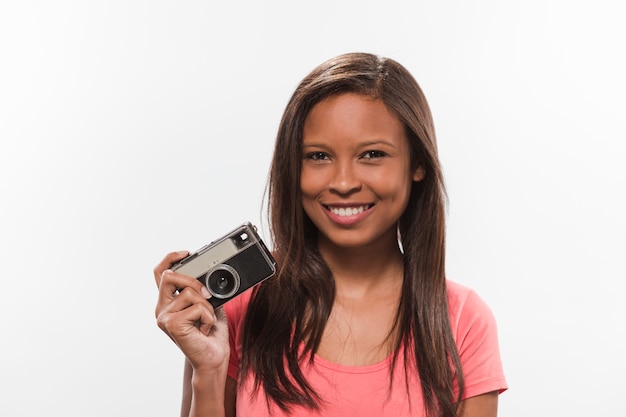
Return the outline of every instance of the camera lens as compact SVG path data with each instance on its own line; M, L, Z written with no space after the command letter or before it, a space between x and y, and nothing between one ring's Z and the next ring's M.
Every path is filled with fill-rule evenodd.
M217 298L226 298L230 297L236 293L240 286L240 280L236 270L228 265L222 264L214 268L207 276L206 281L206 285L210 293Z

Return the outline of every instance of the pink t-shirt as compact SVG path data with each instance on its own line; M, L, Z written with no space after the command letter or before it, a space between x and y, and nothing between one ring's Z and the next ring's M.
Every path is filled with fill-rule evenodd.
M323 399L319 413L303 407L293 407L290 414L286 414L272 403L271 417L296 416L339 416L381 417L422 416L424 407L419 379L416 372L409 372L409 392L407 392L402 353L397 362L391 392L389 388L389 372L391 357L375 365L361 366L348 366L332 363L316 355L312 365L304 365L303 373L309 383ZM448 280L447 284L449 308L452 330L460 354L465 380L464 399L493 391L503 392L507 388L500 357L495 319L490 309L472 290ZM241 354L243 319L250 297L251 290L226 304L225 308L229 322L231 351L228 374L233 380L238 378ZM237 416L256 417L270 416L262 387L257 395L251 395L253 380L251 375L237 394Z

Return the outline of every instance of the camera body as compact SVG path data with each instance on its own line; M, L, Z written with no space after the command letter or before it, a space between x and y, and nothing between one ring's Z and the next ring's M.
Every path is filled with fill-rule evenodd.
M226 235L194 252L171 267L173 271L196 278L206 286L212 296L208 301L216 308L257 284L274 275L276 271L276 262L258 234L255 226L250 223L246 222Z

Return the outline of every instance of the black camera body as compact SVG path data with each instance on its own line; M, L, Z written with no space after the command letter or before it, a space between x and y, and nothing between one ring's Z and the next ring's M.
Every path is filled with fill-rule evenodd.
M173 271L196 278L206 286L212 296L208 301L216 308L233 298L275 274L276 270L276 262L258 234L255 226L248 222L238 227L226 235L194 252L171 267Z

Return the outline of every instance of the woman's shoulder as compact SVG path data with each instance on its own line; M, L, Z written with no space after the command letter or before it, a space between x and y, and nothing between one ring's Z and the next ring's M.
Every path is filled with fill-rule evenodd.
M489 322L494 320L492 312L487 303L478 295L474 289L447 279L446 283L448 303L448 307L451 320L451 324L455 327L464 323L469 324L476 321L484 321Z
M446 281L446 285L448 304L449 308L451 312L463 307L463 306L468 299L474 296L477 296L472 288L469 287L448 279Z
M446 281L446 286L448 294L448 297L453 296L463 296L468 294L474 290L470 288L455 281L448 279Z

